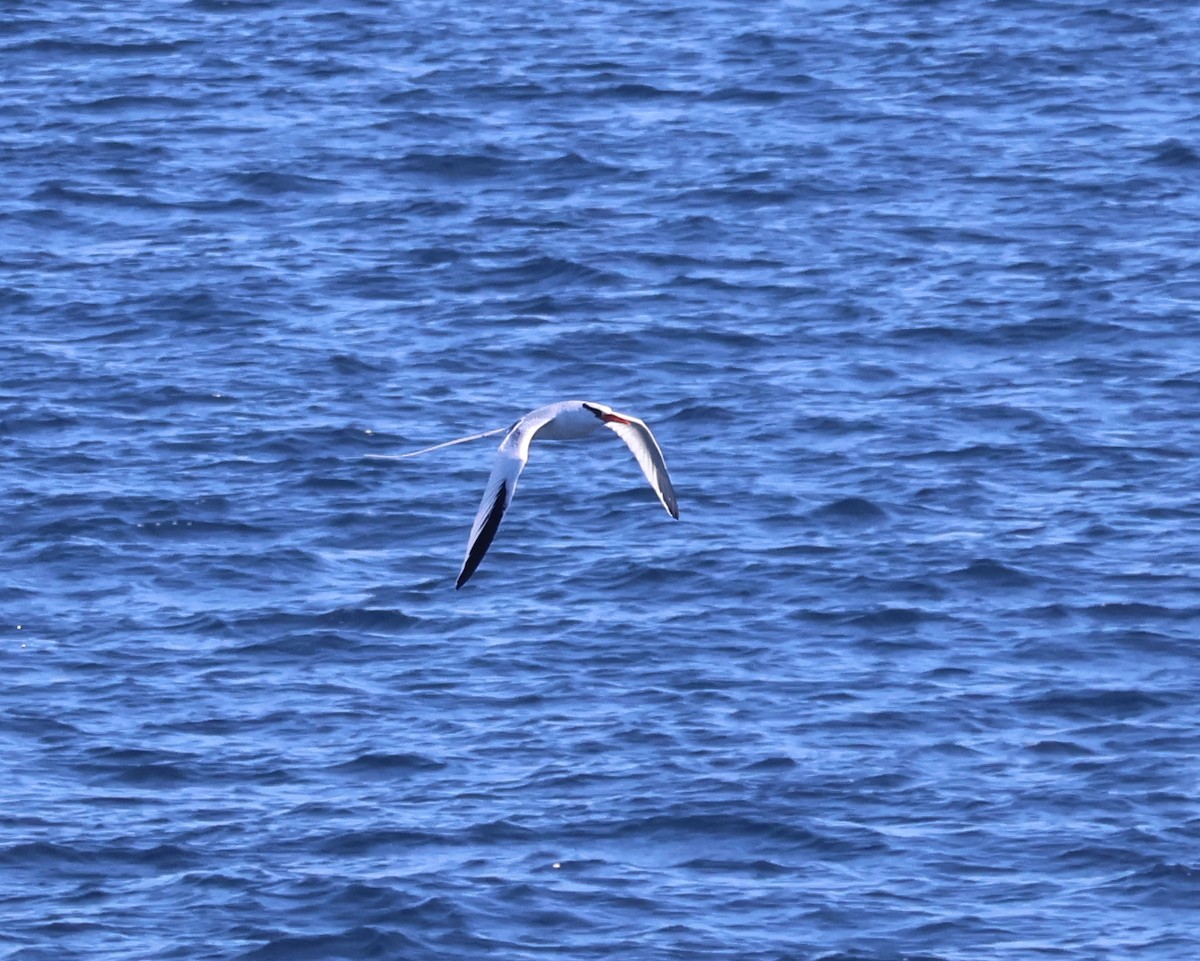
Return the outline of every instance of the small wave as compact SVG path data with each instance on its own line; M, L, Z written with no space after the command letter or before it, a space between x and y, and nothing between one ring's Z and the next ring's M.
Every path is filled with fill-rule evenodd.
M1035 742L1026 748L1030 753L1049 757L1064 758L1073 758L1094 756L1095 752L1076 742L1057 739L1049 739Z
M35 193L35 199L54 202L65 201L76 204L148 210L165 210L174 207L173 203L155 198L144 192L136 191L87 189L60 181L50 181L43 184Z
M356 857L381 854L391 850L408 851L417 845L446 843L447 838L442 835L425 831L393 829L371 829L345 832L326 837L315 846L324 853L340 857Z
M511 101L515 102L534 101L543 101L551 93L546 87L538 83L530 81L520 82L492 83L476 84L469 88L470 95L490 102Z
M322 193L330 191L337 186L337 182L331 179L271 170L251 170L228 175L228 179L239 186L258 194L276 196L294 193Z
M822 844L825 839L817 833L796 825L769 821L754 817L732 813L726 814L690 814L680 812L631 819L611 824L581 824L579 830L585 834L603 837L634 837L662 842L669 839L703 838L711 843L718 839L726 841L740 838L756 842L764 839L805 846Z
M95 59L156 56L173 54L190 45L190 41L163 41L111 43L96 41L84 41L61 38L42 37L30 41L6 45L5 50L8 56L27 51L43 55L67 56L90 60Z
M1025 587L1035 583L1035 579L1016 568L988 558L974 560L966 566L950 572L948 576L952 579L982 585L1001 588L1010 588Z
M745 765L742 770L751 771L777 771L794 769L798 766L796 761L790 757L781 755L765 758Z
M91 854L70 845L46 841L31 841L12 844L0 848L0 865L7 865L11 867L44 867L78 863L90 860Z
M589 159L572 151L542 162L538 165L538 169L548 176L564 179L591 179L601 175L607 176L624 172L624 168L611 164Z
M344 771L361 771L374 773L383 772L407 772L436 770L446 767L446 763L421 754L411 753L393 753L369 752L333 766L333 770Z
M600 98L611 98L616 100L635 101L647 101L668 98L677 98L681 96L688 96L685 92L641 82L625 82L603 87L598 87L591 95Z
M335 961L340 958L355 961L376 958L404 958L428 955L426 947L416 940L393 929L385 930L372 926L360 925L339 932L307 935L276 935L264 944L238 955L239 961Z
M182 110L198 107L198 102L173 96L118 95L99 98L95 100L73 104L74 109L102 112L115 112L126 111L156 113L165 113L176 116Z
M1154 153L1146 162L1153 165L1175 168L1183 167L1187 168L1200 167L1200 154L1192 147L1172 137L1152 147Z
M675 198L678 203L708 208L714 205L726 205L736 208L746 208L750 209L785 206L810 192L812 188L778 189L724 186L720 187L692 188L683 191Z
M849 496L823 505L812 512L813 516L820 520L847 523L863 524L884 519L888 516L887 512L868 499L856 496Z
M594 268L568 259L546 256L541 256L528 259L515 265L508 265L481 271L479 283L483 286L499 288L516 288L527 290L531 288L557 288L581 285L609 285L619 282L621 276L611 271Z
M879 628L885 628L908 627L922 622L929 616L926 612L916 608L886 607L878 610L852 616L846 622L860 627Z
M515 162L495 155L467 153L434 153L413 151L401 158L399 165L401 171L453 181L487 180L499 177L511 171Z
M1089 721L1105 721L1136 717L1165 707L1167 703L1163 698L1139 690L1125 689L1055 689L1027 698L1021 703L1028 710L1041 714L1047 714Z
M473 843L490 843L535 840L541 837L540 832L522 825L510 819L499 819L491 821L473 825L465 829L462 833L463 838Z
M707 101L736 103L754 105L774 105L784 102L789 98L790 92L744 86L731 86L720 88L704 95L703 99Z
M723 875L742 875L752 878L763 878L792 873L792 869L787 868L773 861L764 859L740 860L699 857L677 864L678 868L699 872L717 872Z
M1160 620L1189 620L1200 616L1200 607L1193 606L1176 608L1134 601L1112 601L1085 607L1084 611L1100 620L1115 623L1142 622Z

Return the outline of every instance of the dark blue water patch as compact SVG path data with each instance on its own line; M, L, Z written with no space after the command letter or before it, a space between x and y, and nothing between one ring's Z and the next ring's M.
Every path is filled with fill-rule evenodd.
M705 94L702 99L717 102L724 102L760 106L766 105L771 106L782 103L789 99L788 92L779 90L749 87L745 86L733 86L714 90Z
M626 165L605 161L594 156L590 157L574 151L570 151L542 161L538 165L538 171L547 176L567 182L579 180L591 181L597 179L609 180L629 174L629 169Z
M689 210L720 208L724 207L741 210L782 207L813 196L816 192L806 184L768 189L745 186L724 185L719 187L690 188L681 192L673 199L682 209Z
M849 615L845 618L845 622L862 628L877 629L907 629L938 618L921 609L911 608L888 607L868 612Z
M147 190L99 190L82 188L63 181L43 183L30 199L53 206L62 203L102 208L107 207L121 210L140 209L146 211L162 211L171 206L169 202L153 196Z
M227 175L230 183L251 193L275 196L297 193L325 193L337 188L337 182L329 179L290 173L284 173L274 170L247 170Z
M203 773L191 770L187 765L180 765L167 762L124 764L117 770L111 770L104 780L108 783L122 784L146 790L170 788L188 783Z
M397 857L410 853L415 847L423 845L439 845L451 843L452 838L441 833L395 829L375 828L368 830L340 834L324 839L318 846L320 850L336 857L354 857L363 855Z
M775 771L793 769L797 767L797 763L793 758L784 756L779 756L764 759L753 762L745 767L748 772L759 771Z
M473 844L489 845L536 841L539 837L538 832L532 828L522 825L511 819L502 818L470 825L458 833L461 841Z
M398 162L399 172L420 175L439 180L454 182L497 178L511 171L516 163L514 159L488 153L465 154L449 153L431 153L416 151L404 155Z
M269 663L273 661L293 662L299 660L361 654L375 649L381 656L385 653L373 642L364 638L364 630L344 623L340 630L338 625L322 627L312 619L286 611L267 611L255 616L239 619L222 630L222 635L232 642L239 654ZM397 613L397 619L412 625L419 621Z
M663 88L648 83L636 82L612 82L614 78L610 74L602 73L590 78L593 84L588 91L588 95L609 98L619 101L651 101L661 99L673 100L682 97L689 100L695 94L688 91Z
M621 277L612 271L598 270L574 261L552 257L537 257L519 263L478 269L478 287L502 290L513 288L542 290L576 286L585 284L590 287L620 284Z
M324 895L328 903L347 918L361 922L381 924L389 928L402 926L408 930L426 932L426 936L449 927L467 928L470 920L451 897L431 896L419 898L409 896L399 897L395 891L384 887L359 884L350 884L330 896L325 892L312 890L312 896ZM296 899L310 892L296 891Z
M337 770L352 774L359 772L371 775L400 775L408 773L442 769L445 763L420 754L408 753L367 753L356 757L337 766Z
M544 102L551 93L547 88L539 84L531 82L526 83L482 84L473 85L470 89L471 94L478 97L501 101L510 100L518 102L529 101Z
M1123 881L1122 887L1141 902L1158 910L1187 910L1193 905L1190 897L1200 876L1200 870L1196 866L1170 861L1166 861L1135 872Z
M256 936L270 939L264 944L235 956L243 961L270 961L288 959L320 961L337 958L356 959L391 958L410 956L410 952L424 950L421 942L395 931L364 925L357 925L337 932L308 935L271 934L264 932Z
M68 871L76 870L93 878L106 870L119 874L135 873L150 876L158 871L169 872L196 868L200 864L195 854L178 845L162 844L141 847L124 843L84 843L72 848L43 842L17 845L0 850L0 861L17 870L40 866L49 866Z
M1153 155L1145 162L1169 168L1192 168L1200 166L1200 153L1194 148L1179 140L1172 138L1155 145L1149 149L1153 150Z
M1101 721L1114 718L1127 719L1154 712L1168 706L1169 701L1144 691L1125 689L1085 689L1052 689L1024 699L1022 703L1023 707L1034 712L1054 715L1077 721Z
M168 114L177 117L181 112L197 106L197 101L176 96L119 94L71 104L71 110L104 113L127 113L138 115ZM135 173L131 168L130 173Z
M877 523L887 518L887 512L868 499L860 497L846 497L825 504L813 511L813 517L819 520L836 524L860 525Z
M42 865L59 866L65 864L82 863L88 860L88 854L77 850L73 846L44 842L24 842L6 846L0 849L0 862L15 868Z
M1026 750L1033 754L1053 759L1084 758L1094 756L1095 752L1075 742L1055 739L1056 740L1044 740L1028 746Z
M983 558L973 560L969 565L951 572L947 575L950 579L979 586L1000 589L1026 588L1037 584L1037 579L1016 568L992 559Z
M791 870L775 862L763 859L743 860L726 860L700 857L680 864L678 868L689 871L702 872L710 871L723 877L742 877L749 881L771 878L789 874Z
M1084 611L1102 622L1127 626L1132 623L1148 624L1158 622L1189 622L1200 619L1200 607L1194 606L1171 607L1135 601L1126 602L1107 602L1088 607Z
M13 54L28 53L40 56L47 54L60 55L70 58L78 58L82 62L112 60L149 56L168 56L177 54L189 45L189 41L130 41L114 43L45 37L41 37L27 41L5 44L4 49ZM38 27L50 27L49 23L38 23ZM33 25L26 23L26 29L32 29Z
M441 246L422 248L415 248L406 252L404 256L417 266L424 267L431 267L462 262L466 256L464 252L456 248Z

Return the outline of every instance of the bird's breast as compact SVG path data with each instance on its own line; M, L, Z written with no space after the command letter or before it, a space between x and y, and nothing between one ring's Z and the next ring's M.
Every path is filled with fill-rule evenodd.
M535 438L539 440L568 440L581 439L594 433L601 424L561 425L552 422L546 425L536 432Z
M538 429L535 436L537 440L567 440L578 439L589 436L602 426L602 422L591 412L585 409L563 411Z

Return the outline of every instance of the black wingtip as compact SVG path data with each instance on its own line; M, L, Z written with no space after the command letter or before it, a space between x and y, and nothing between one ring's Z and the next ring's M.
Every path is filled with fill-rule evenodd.
M475 572L494 538L507 505L507 484L501 483L487 519L484 524L477 539L472 543L470 550L456 581L455 590L460 589Z
M662 503L672 517L677 520L679 519L679 512L677 502L673 491L668 487L666 491L661 497Z

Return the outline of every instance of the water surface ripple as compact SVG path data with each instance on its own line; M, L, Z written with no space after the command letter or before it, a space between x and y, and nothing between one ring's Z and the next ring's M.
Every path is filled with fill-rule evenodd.
M1174 3L640 3L574 0L559 4L136 2L8 5L0 35L0 432L5 450L0 538L0 744L0 957L17 961L569 958L862 961L1070 958L1162 960L1200 957L1197 637L1200 632L1200 280L1200 11ZM659 435L679 494L681 521L666 517L616 438L537 447L503 531L469 586L452 586L491 457L491 441L398 462L368 460L502 425L541 404L578 396L642 415Z

